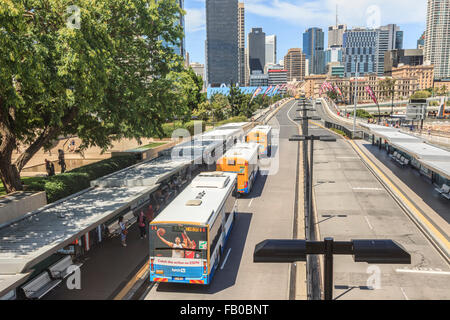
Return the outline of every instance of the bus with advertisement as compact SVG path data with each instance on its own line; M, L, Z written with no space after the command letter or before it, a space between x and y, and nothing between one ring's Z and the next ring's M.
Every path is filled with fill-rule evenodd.
M250 143L253 142L259 144L259 155L264 156L271 157L271 142L272 130L271 126L263 125L258 125L249 132L246 137L246 142Z
M237 207L236 198L236 189L237 175L232 173L218 172L206 172L198 175L184 191L177 196L149 225L150 252L149 256L150 272L150 281L208 285L218 267L233 225L235 220Z
M255 143L238 143L217 161L217 171L238 173L237 182L237 192L241 194L248 194L250 193L259 172L258 156L259 145Z

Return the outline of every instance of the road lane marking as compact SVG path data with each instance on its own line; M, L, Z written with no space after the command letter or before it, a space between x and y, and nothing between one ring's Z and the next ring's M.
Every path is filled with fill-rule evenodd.
M403 288L401 286L400 288L402 293L406 300L410 300L409 299L406 294Z
M386 184L388 184L391 189L400 197L404 204L412 210L417 218L429 228L433 234L439 238L447 249L447 251L450 250L450 243L434 226L430 221L423 216L413 203L404 196L403 192L400 191L386 176L360 149L353 141L349 140L349 142L353 145L354 149L379 176Z
M398 189L386 176L362 151L354 142L349 139L347 139L357 153L377 174L379 178L388 184L392 191L398 195L402 199L403 203L413 211L413 215L415 220L420 220L424 224L430 229L432 234L438 238L442 243L445 249L440 248L441 244L432 244L436 247L438 247L440 252L447 251L442 254L446 254L450 249L450 243L434 225L424 216L420 212L415 205L404 196L403 192ZM331 132L331 130L323 126L312 121L309 121ZM419 229L424 229L424 227L422 226L417 221L413 223L419 224ZM429 235L425 236L429 238L434 238ZM424 230L422 231L426 234L427 232ZM433 240L434 243L437 240ZM448 255L446 259L448 260Z
M383 191L385 190L380 188L376 188L360 187L355 187L351 189L356 190L360 190L375 191Z
M255 198L251 199L251 200L248 205L248 207L250 207L254 199Z
M223 261L222 265L220 269L222 270L228 258L231 251L231 249L230 247L225 258L224 263Z
M139 270L137 274L133 276L133 277L127 284L119 293L113 300L122 300L126 295L132 288L135 284L145 273L149 267L149 262L146 262L143 267Z
M344 157L336 157L336 159L358 159L358 160L361 158L357 157L346 157L342 156Z
M441 271L425 270L420 270L402 269L396 269L396 272L410 273L429 274L446 275L450 275L450 272Z
M364 216L364 217L366 221L369 226L370 229L373 230L374 230L372 226L369 221L367 216Z

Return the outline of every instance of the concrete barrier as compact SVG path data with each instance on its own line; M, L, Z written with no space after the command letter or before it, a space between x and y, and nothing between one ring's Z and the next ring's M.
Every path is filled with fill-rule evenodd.
M18 192L12 193L8 195L0 197L0 226L10 221L20 218L29 212L34 211L46 205L47 203L46 195L45 190L41 192Z

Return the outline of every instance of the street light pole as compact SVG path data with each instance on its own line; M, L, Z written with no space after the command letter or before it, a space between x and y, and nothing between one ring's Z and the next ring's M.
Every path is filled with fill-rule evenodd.
M353 136L355 135L356 129L356 123L357 105L357 100L358 82L359 63L357 60L357 56L355 56L356 70L356 76L355 87L354 106L354 112L353 131Z

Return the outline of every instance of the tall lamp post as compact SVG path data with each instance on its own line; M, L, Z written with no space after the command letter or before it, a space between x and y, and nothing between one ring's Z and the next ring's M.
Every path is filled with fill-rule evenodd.
M359 57L355 56L355 63L356 69L355 80L355 86L354 105L354 112L353 131L353 136L355 135L356 129L356 123L357 105L357 97L358 85L359 67L359 63L357 60L357 58Z

